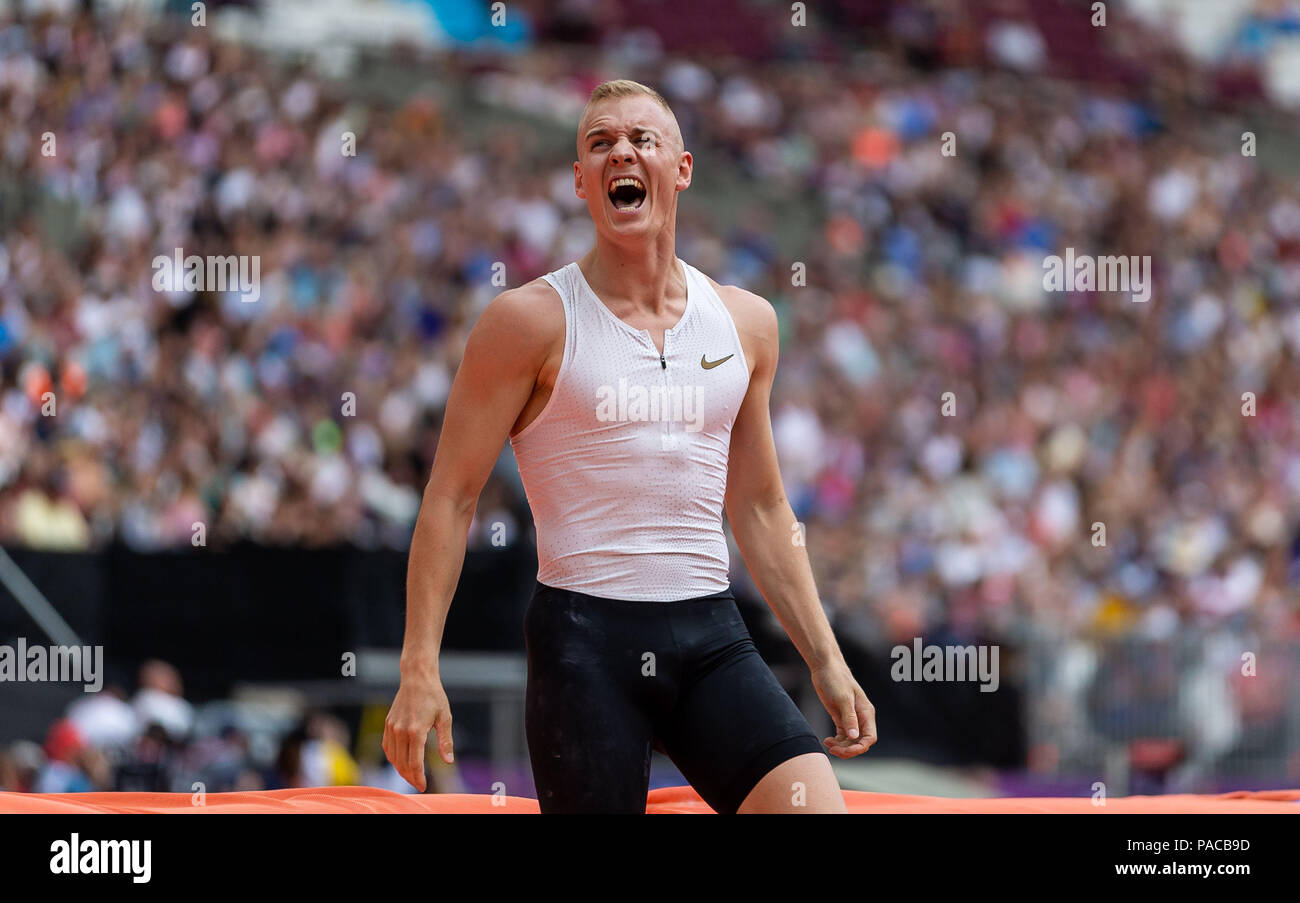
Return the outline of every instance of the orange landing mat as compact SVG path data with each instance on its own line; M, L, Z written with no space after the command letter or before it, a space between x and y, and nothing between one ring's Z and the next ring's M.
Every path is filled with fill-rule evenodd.
M503 805L493 805L493 796L470 794L403 794L367 787L324 787L252 792L207 794L205 806L193 806L191 795L176 793L122 793L38 794L0 793L0 813L86 814L97 813L257 813L312 814L320 813L535 814L539 811L535 798L502 797ZM1091 797L954 799L869 792L845 791L844 795L850 814L1018 813L1023 814L1189 813L1230 814L1267 813L1300 814L1300 789L1213 795L1177 795L1110 798L1103 806L1094 806ZM714 812L689 786L654 789L648 795L647 812L654 814L710 814Z

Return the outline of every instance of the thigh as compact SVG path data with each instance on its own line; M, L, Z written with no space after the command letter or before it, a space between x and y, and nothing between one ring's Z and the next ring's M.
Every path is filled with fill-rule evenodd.
M702 653L700 671L686 679L674 711L660 731L665 751L699 795L718 813L735 814L760 781L776 767L793 758L813 753L827 758L820 739L758 653L733 603L734 620L729 639Z
M525 707L525 731L540 808L543 813L632 813L645 811L653 735L652 717L637 694L638 686L616 639L611 643L610 632L618 632L618 624L599 623L607 613L593 610L556 591L536 593L524 617L528 668Z
M842 791L836 778L827 754L809 752L786 760L769 771L749 793L737 811L742 814L845 814L847 810Z

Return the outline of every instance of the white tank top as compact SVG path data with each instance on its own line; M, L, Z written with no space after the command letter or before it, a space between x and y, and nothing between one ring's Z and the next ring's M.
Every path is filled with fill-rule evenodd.
M612 599L655 602L685 600L729 589L729 553L722 525L732 425L749 385L749 370L733 319L706 276L678 259L686 276L687 300L683 318L665 333L662 359L647 330L637 330L616 316L591 290L576 262L544 276L562 299L566 323L565 349L552 393L541 413L511 440L536 527L539 563L537 580L546 585Z

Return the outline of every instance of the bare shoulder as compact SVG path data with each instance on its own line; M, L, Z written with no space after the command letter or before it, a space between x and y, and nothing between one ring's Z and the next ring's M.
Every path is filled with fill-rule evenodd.
M769 380L775 371L779 350L779 321L774 308L768 300L754 293L736 286L718 284L712 277L707 277L735 323L745 354L750 366L751 374L765 374Z
M539 278L521 286L507 290L496 296L484 309L474 327L472 341L476 338L481 347L495 358L506 359L523 357L526 361L534 363L544 360L557 342L562 345L565 329L565 320L562 302L556 290L543 279Z
M558 293L546 280L539 278L521 286L507 290L498 295L488 304L480 318L480 322L487 321L495 328L508 327L517 332L528 333L540 330L544 333L558 329L562 331L564 326L564 315L562 303Z
M752 292L736 286L719 284L710 277L706 277L714 288L736 323L738 331L762 340L774 340L778 333L778 319L774 308L768 300Z

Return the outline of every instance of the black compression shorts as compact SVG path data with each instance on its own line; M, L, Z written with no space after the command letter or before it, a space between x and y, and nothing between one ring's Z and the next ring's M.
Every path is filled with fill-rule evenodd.
M733 814L765 774L786 760L812 751L826 754L823 745L756 650L730 591L686 601L654 602L612 600L537 584L524 618L528 668L525 722L532 769L542 813L644 813L653 748L665 753L704 800L718 813Z

